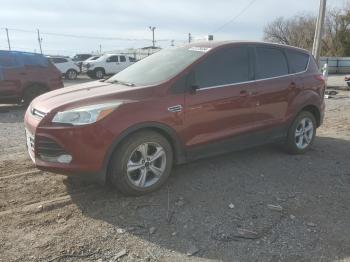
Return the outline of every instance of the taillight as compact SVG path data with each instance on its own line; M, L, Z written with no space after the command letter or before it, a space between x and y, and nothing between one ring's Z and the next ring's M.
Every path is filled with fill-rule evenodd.
M324 76L321 74L316 75L314 76L316 80L318 80L324 82L326 81Z

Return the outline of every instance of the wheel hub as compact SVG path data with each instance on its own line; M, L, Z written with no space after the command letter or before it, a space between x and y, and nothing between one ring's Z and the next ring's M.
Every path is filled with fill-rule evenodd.
M166 155L163 147L156 143L151 142L147 142L140 145L132 152L129 158L127 166L127 175L129 180L134 186L142 188L146 188L151 186L157 182L163 174L165 170L166 166Z

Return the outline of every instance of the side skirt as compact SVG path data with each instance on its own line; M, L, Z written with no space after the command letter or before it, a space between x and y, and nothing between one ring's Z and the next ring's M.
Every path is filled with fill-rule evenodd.
M278 142L282 142L286 139L287 135L287 127L281 127L279 128L275 128L271 130L266 131L262 131L246 134L239 135L222 140L206 145L196 146L192 147L187 150L187 162L203 158L205 158L230 152L238 151L256 146Z

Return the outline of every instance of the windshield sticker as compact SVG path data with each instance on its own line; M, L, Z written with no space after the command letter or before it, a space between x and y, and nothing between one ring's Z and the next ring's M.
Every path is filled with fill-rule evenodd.
M203 47L192 47L188 49L191 51L205 52L209 52L207 51L211 50L211 48Z

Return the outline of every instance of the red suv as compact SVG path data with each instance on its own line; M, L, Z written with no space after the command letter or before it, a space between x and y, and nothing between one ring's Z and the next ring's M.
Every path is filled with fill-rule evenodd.
M312 56L307 51L287 46L263 43L247 42L206 42L175 48L166 49L136 63L105 81L97 81L74 86L44 94L34 100L26 112L25 123L29 154L37 166L42 169L62 173L96 174L102 181L106 181L124 193L130 195L138 195L152 191L160 187L170 174L173 165L200 158L270 142L282 141L290 153L303 154L314 141L316 130L322 123L325 108L324 99L325 83Z
M63 83L61 74L55 66L50 62L43 55L32 53L13 51L0 51L0 103L19 103L23 101L28 104L37 96L48 91L63 87Z

